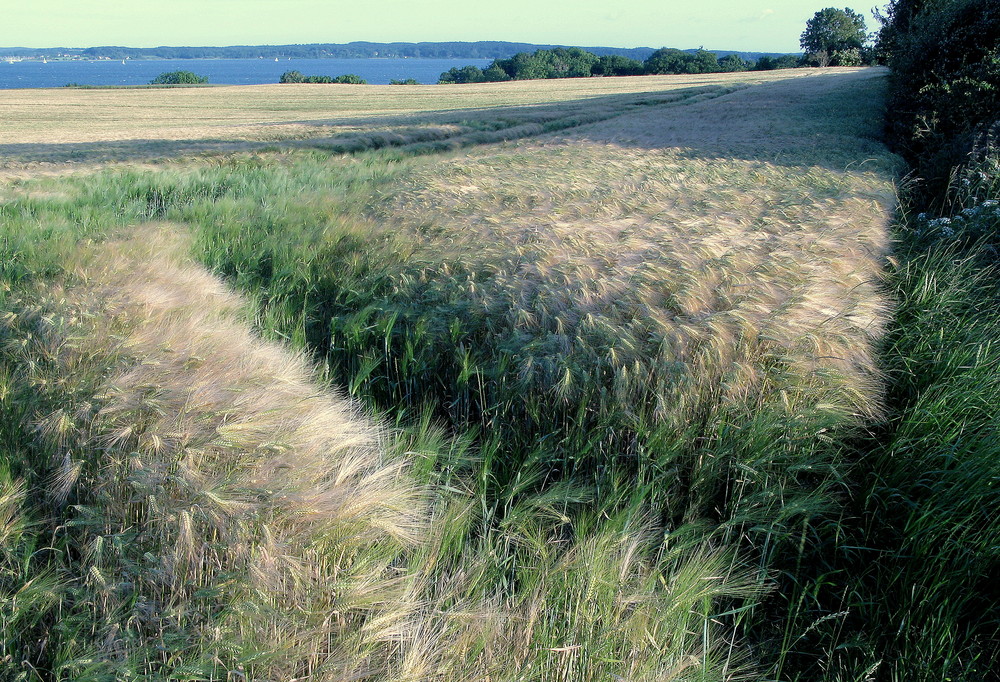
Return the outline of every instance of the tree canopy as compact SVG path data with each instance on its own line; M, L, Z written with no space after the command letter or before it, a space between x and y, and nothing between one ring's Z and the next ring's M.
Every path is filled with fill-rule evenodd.
M508 59L496 60L493 65L504 71L511 80L518 80L574 77L591 77L591 69L600 60L597 56L580 48L572 48L557 48L549 50L538 50L533 53L519 53Z
M648 74L694 74L787 68L799 66L799 58L791 54L774 58L764 55L754 64L738 54L729 54L719 58L717 54L703 49L687 51L664 47L655 51L643 62L620 55L596 55L580 48L561 48L537 50L533 53L522 52L505 59L497 59L485 70L472 65L452 68L440 76L439 83L467 83L597 76L630 76Z
M641 75L645 73L645 68L643 62L620 55L606 55L600 57L597 62L593 65L591 71L592 75L612 76Z
M359 84L366 84L366 81L354 74L346 74L335 77L324 75L307 76L296 70L284 72L280 77L279 83L323 83L327 84L334 83Z
M791 68L795 68L801 65L801 59L794 55L786 55L776 58L765 55L759 58L753 68L755 70L762 71Z
M806 27L800 38L800 46L814 62L821 66L834 65L856 65L861 63L861 50L868 38L865 22L861 15L850 9L825 8L819 11L807 22Z
M725 70L734 70L721 65L715 53L700 49L692 53L670 48L661 48L653 53L645 62L646 73L653 74L693 74L721 72ZM731 62L727 65L732 66Z
M453 67L446 72L442 73L439 79L439 83L459 83L457 84L483 82L485 79L483 70L476 66L472 65L468 65L463 67Z
M1000 135L1000 5L994 0L892 0L880 18L883 23L878 42L880 55L892 70L888 94L889 116L886 131L892 147L913 165L926 201L937 201L947 193L954 178L954 169L998 146Z
M208 77L200 76L190 71L178 70L179 71L167 72L162 73L149 82L152 85L167 85L190 84L203 84L208 83Z

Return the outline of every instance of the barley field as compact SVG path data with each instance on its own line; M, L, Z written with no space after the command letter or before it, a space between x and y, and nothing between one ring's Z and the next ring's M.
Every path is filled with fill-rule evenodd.
M911 308L897 281L891 223L901 165L878 141L884 72L877 69L801 69L768 73L590 79L451 86L284 85L182 89L0 91L0 111L11 123L0 136L0 680L828 680L901 679L880 636L864 623L872 603L860 583L835 593L866 519L863 479L880 430L897 418L897 318Z
M764 81L801 77L798 72L788 71L767 74L716 74L711 76L641 77L468 85L461 87L419 86L318 86L310 84L212 87L197 92L189 89L80 89L12 90L0 99L0 112L7 124L0 133L0 171L9 174L26 165L36 171L56 165L67 167L111 161L161 159L201 152L228 152L273 148L278 142L294 146L295 140L344 152L425 142L472 144L536 134L542 127L557 128L615 116L634 107L675 102L694 96L707 97Z

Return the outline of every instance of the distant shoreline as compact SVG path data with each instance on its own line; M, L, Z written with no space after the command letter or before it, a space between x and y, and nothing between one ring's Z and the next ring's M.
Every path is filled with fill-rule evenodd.
M357 41L349 43L335 43L284 45L184 46L163 46L148 48L117 46L98 46L82 48L54 47L40 48L0 47L0 60L39 59L70 61L106 60L241 59L407 59L412 58L435 59L493 59L508 58L518 53L572 46L490 41L461 42L381 43ZM642 61L656 50L651 47L638 47L630 48L577 46L599 56L620 55ZM756 59L762 56L780 56L787 53L712 49L720 57L735 53L745 59ZM681 51L695 52L695 48Z
M279 83L283 72L300 71L310 76L323 75L334 77L344 74L356 74L371 84L383 84L411 79L423 84L437 83L441 74L455 67L464 67L471 64L484 68L493 60L478 59L406 58L319 59L299 58L248 58L218 57L201 59L125 58L120 59L68 58L19 58L8 64L0 50L0 90L29 88L74 87L90 89L149 87L149 82L164 72L186 70L208 78L210 85L250 85Z
M109 57L53 57L48 55L10 58L0 55L0 61L27 62L60 62L64 63L75 62L91 63L105 61L113 62L123 60ZM252 59L260 59L265 60L274 58L258 57L254 58L246 57L229 57L223 56L190 58L186 57L164 57L151 56L147 57L127 57L124 61L148 62L184 61L194 59L202 61L243 60ZM339 57L312 58L300 57L287 57L279 61L292 61L308 59L344 59ZM377 59L384 60L407 59L414 59L414 57L403 56L405 57L363 57L358 59ZM423 59L433 59L450 60L454 58L440 57L442 58L427 57Z

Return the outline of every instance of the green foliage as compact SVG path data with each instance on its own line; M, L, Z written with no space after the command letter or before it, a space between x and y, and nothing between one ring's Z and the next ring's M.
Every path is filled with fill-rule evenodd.
M533 53L518 53L507 59L496 59L485 71L473 66L454 68L442 74L439 83L495 82L514 80L544 79L574 77L587 77L592 75L592 69L600 62L600 58L579 48L557 48L550 50L538 50ZM614 63L628 69L628 62L633 60L604 62L608 64Z
M592 75L599 76L623 76L642 75L644 72L644 65L640 61L619 55L607 55L600 57L593 65L591 69Z
M755 71L762 71L779 69L796 68L802 65L802 59L793 55L785 55L776 58L765 55L759 58L753 68Z
M645 71L649 74L695 74L720 72L725 70L720 64L717 57L714 53L703 50L697 50L694 54L671 48L661 48L652 54L645 62Z
M335 77L322 75L314 76L306 76L298 71L293 70L282 74L279 81L281 83L321 83L325 84L334 83L359 84L366 84L366 82L358 76L353 74L348 74Z
M167 72L162 73L149 82L152 85L170 85L193 84L205 84L209 82L207 77L197 75L190 71L178 70L179 71Z
M483 82L485 79L483 72L479 67L473 65L469 65L464 67L453 67L448 71L441 74L438 82L442 84L447 84L451 83L458 84Z
M864 18L849 8L842 10L834 8L827 8L817 12L807 22L805 31L801 34L800 45L813 63L819 66L839 65L844 66L853 66L860 62L860 51L868 39Z
M483 80L487 82L502 82L511 80L511 77L495 60L491 65L486 68L482 73Z
M519 53L508 59L495 60L491 66L495 66L506 74L509 79L516 80L563 78L568 77L587 77L591 75L593 66L600 60L597 56L582 49L575 48L557 48L549 50L538 50L533 53Z
M670 48L663 48L655 52L644 62L619 55L607 55L599 57L580 48L555 48L528 53L523 52L506 59L496 59L487 69L482 70L475 66L455 67L441 74L439 83L498 82L512 80L571 78L594 76L624 76L648 74L693 74L744 71L751 69L751 64L736 55L731 55L720 62L715 53L700 50L690 53Z
M333 78L332 82L339 84L356 84L360 85L367 84L367 81L355 74L343 74Z
M306 82L306 77L300 72L296 70L292 70L283 73L280 77L279 83L301 83Z
M971 159L969 155L997 138L996 122L1000 112L1000 6L990 0L938 0L934 2L897 0L888 6L877 47L892 70L887 128L890 142L913 165L921 184L919 191L911 196L923 208L934 208L945 196L955 169ZM972 163L980 161L975 153Z
M687 58L687 54L677 49L664 47L656 51L645 60L645 72L651 74L678 74L686 72Z
M888 370L898 377L890 399L901 411L884 449L876 449L865 502L871 525L868 546L889 551L870 552L871 563L862 572L875 607L866 611L884 623L882 631L887 665L900 680L990 679L1000 664L1000 592L995 577L1000 569L1000 525L995 517L983 518L982 511L1000 505L1000 492L994 483L1000 475L1000 447L995 436L1000 425L1000 349L995 342L1000 330L1000 296L995 269L983 267L981 246L964 253L947 237L927 250L915 248L896 274L900 324L890 340ZM886 617L889 605L898 607L901 617L897 623ZM995 212L990 218L970 212L968 221L988 220L997 225Z
M699 49L690 57L688 73L714 73L722 71L721 70L716 53L707 51L703 49Z
M754 67L752 63L735 54L725 56L718 60L718 67L721 72L736 72L747 71Z
M389 82L390 85L418 85L419 83L416 79L412 78L405 79L391 79Z

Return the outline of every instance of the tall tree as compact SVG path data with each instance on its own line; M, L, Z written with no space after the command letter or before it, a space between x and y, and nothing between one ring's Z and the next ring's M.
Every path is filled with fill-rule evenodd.
M638 75L644 74L644 67L642 62L620 55L606 55L600 57L596 63L592 66L591 71L592 75L615 76Z
M686 72L688 59L685 53L677 49L664 47L657 50L646 59L645 64L646 72L650 74L678 74Z
M834 8L826 8L815 13L814 17L807 21L806 29L800 36L800 46L814 62L822 66L841 64L841 55L854 57L859 54L868 37L864 17L848 8L842 10Z

